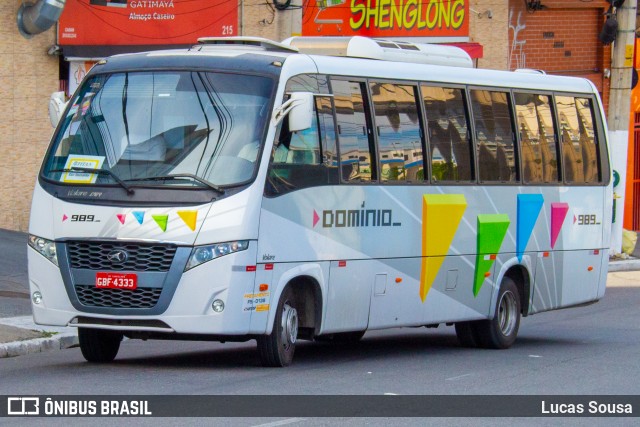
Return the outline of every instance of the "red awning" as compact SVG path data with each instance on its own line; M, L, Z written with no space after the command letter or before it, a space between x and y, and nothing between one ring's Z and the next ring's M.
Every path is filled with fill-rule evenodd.
M480 43L472 42L461 42L459 43L444 43L447 45L458 47L466 51L472 59L477 59L483 57L483 47Z

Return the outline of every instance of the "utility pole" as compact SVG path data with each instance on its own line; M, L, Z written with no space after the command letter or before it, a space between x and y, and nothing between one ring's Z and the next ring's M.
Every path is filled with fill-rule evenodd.
M624 196L627 167L627 158L629 135L630 100L631 84L631 70L633 62L637 0L626 0L616 11L618 30L613 49L608 120L608 131L613 171L619 175L619 182L614 187L615 218L613 218L610 255L621 253L622 237L622 227L624 207Z

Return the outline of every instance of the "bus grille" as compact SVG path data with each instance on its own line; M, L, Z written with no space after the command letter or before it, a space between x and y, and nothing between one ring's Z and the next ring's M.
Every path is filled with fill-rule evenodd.
M147 245L127 243L109 242L72 241L67 243L67 249L69 256L70 268L75 269L106 270L113 271L134 271L165 272L169 270L177 247L172 245ZM123 262L112 262L107 255L117 249L121 249L127 252L127 259Z
M82 305L92 307L121 308L151 308L156 305L163 288L138 288L134 290L128 290L97 288L94 286L80 285L76 285L75 288L78 299Z

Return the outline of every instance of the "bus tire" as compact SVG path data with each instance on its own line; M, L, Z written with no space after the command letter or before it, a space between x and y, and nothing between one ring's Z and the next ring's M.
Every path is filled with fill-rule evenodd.
M476 322L466 321L468 322L457 322L455 325L455 329L458 340L460 344L464 347L473 348L478 347L478 335L476 327Z
M261 364L266 367L285 367L292 363L298 331L298 316L291 287L287 287L283 292L278 303L272 332L268 335L259 336L257 339L257 346Z
M104 363L113 361L118 353L123 334L117 331L106 330L87 328L78 328L79 345L83 356L88 362L97 363Z
M520 298L517 287L511 278L505 276L501 284L493 319L480 321L476 325L480 347L495 349L504 349L508 348L515 342L519 327L521 311Z

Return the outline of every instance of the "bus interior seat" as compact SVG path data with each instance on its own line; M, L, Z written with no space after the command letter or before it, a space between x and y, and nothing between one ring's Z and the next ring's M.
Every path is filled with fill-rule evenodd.
M584 126L581 126L580 139L581 154L582 154L584 173L584 179L588 182L597 181L597 162L596 145L589 137Z
M554 156L549 147L549 143L548 138L544 132L540 132L540 148L542 163L542 173L544 182L555 182L558 180L557 171L557 162Z
M578 154L575 149L570 135L567 129L563 129L563 143L562 143L564 174L566 182L584 182L584 170L581 164L582 159L578 158Z
M498 142L496 144L497 147L496 152L496 163L497 161L499 180L502 181L511 181L512 170L510 169L508 158L505 147L505 144Z
M521 151L524 182L540 182L542 179L542 164L536 162L536 153L527 132L523 127L521 130Z
M494 181L499 178L497 160L495 156L484 141L481 141L478 145L478 161L480 172L480 179L484 181Z
M134 134L131 134L122 136L121 147L124 146L125 148L120 159L125 160L163 161L164 161L166 156L167 146L166 142L162 134L152 136L148 138L147 137Z
M451 121L449 129L450 129L451 145L455 159L454 160L455 169L457 170L457 175L456 179L461 180L471 180L471 156L470 145L466 139L463 139Z

